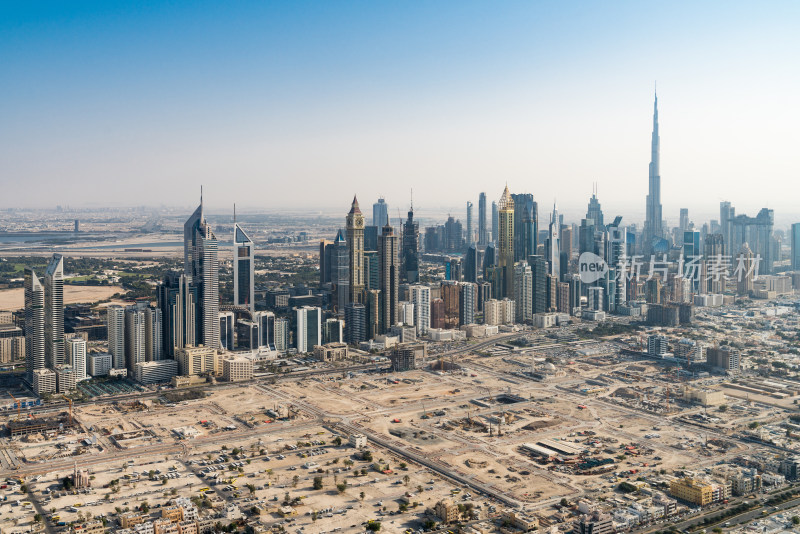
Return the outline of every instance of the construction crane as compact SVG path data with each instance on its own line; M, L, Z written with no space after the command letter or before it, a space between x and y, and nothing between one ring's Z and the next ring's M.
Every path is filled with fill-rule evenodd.
M18 421L21 415L21 401L20 401L9 392L11 391L7 391L7 394L15 401L17 409L17 415L14 421Z
M73 418L73 403L72 399L64 395L61 395L61 397L68 401L69 407L69 419L68 419L70 428L72 426Z

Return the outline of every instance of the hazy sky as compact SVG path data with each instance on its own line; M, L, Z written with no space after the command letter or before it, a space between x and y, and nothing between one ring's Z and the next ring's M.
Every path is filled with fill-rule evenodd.
M393 210L406 208L411 187L417 206L461 206L484 190L496 200L506 181L513 192L533 192L545 212L556 198L564 210L583 210L596 180L603 207L637 221L644 216L654 80L658 81L662 144L662 193L665 217L676 222L680 206L714 216L720 200L731 200L740 212L754 213L762 206L774 207L777 219L800 213L800 167L798 129L800 122L800 2L471 2L462 0L451 2L31 2L23 0L0 3L0 206L193 204L203 183L210 207L240 206L261 209L292 207L347 208L355 191L366 206L383 194Z

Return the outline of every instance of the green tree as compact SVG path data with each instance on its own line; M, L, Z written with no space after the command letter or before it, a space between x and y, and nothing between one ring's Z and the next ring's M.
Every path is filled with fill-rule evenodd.
M363 501L365 497L365 492L363 491L362 490L359 494L359 499Z
M41 514L37 513L36 513L33 518L36 523L38 523L42 522L42 518Z
M323 478L320 476L315 476L313 479L313 489L318 490L322 489L323 487Z
M373 520L369 520L366 525L366 529L372 532L377 532L381 530L381 522Z
M341 446L342 442L342 441L341 437L337 436L332 440L332 442L333 444L338 447Z
M344 493L344 492L347 488L347 483L345 482L335 485L339 493Z

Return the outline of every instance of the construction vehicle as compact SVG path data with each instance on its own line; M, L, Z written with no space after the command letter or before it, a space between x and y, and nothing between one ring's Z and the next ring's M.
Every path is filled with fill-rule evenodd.
M22 402L17 399L9 392L11 391L7 391L7 394L15 401L17 409L17 414L14 420L14 421L18 421L20 419L21 415L21 410Z

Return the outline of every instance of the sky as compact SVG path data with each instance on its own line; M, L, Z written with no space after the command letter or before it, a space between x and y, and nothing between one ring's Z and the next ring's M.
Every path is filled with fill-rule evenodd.
M679 208L688 207L693 218L717 218L719 201L730 200L740 213L754 214L764 206L776 209L776 220L800 219L800 160L797 156L800 118L800 2L475 2L466 0L425 2L202 2L37 2L5 0L0 5L0 207L193 205L203 183L208 209L275 210L303 207L347 211L354 192L366 207L383 195L392 209L407 210L412 188L415 207L460 209L482 191L497 200L506 182L512 191L533 193L540 205L540 220L556 200L562 212L581 214L596 183L603 208L635 222L644 218L654 91L657 82L660 115L662 198L665 218L677 222Z

